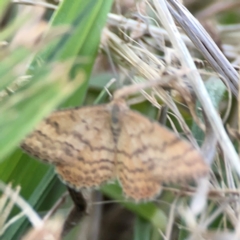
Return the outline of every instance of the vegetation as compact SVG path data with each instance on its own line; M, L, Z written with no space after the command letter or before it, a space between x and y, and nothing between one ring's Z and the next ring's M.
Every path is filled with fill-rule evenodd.
M0 0L1 28L0 51L0 185L0 239L32 239L26 231L42 227L55 232L56 239L72 205L70 197L65 195L66 188L56 176L53 167L31 158L18 147L21 141L45 117L56 109L107 102L112 98L108 95L127 85L126 97L131 107L171 128L178 134L192 142L195 146L199 145L206 162L212 169L210 176L190 185L164 186L161 194L157 199L142 203L136 203L122 196L121 187L116 183L102 186L100 190L92 193L82 191L86 198L88 215L81 218L77 227L67 235L64 239L192 239L219 239L219 235L227 239L239 239L239 186L240 165L237 153L239 136L238 127L238 74L235 70L239 64L239 19L239 3L223 1L184 1L185 5L202 24L211 36L205 33L191 15L173 0L166 1L133 1L75 0L69 1L63 0L61 4L20 0L13 3L8 0ZM138 88L135 84L146 84L145 88ZM221 50L216 49L215 42Z

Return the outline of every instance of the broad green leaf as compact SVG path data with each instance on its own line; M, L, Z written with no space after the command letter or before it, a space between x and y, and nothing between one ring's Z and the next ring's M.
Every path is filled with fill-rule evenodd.
M151 225L149 222L140 217L136 217L134 228L134 240L146 240L151 239L152 226Z
M106 185L101 188L104 194L105 194L116 200L117 200L124 206L128 209L135 213L139 216L153 224L157 229L161 229L161 230L165 229L167 221L167 220L166 216L162 210L158 208L155 204L150 202L146 203L140 203L136 204L136 203L130 201L126 201L122 193L120 186L115 184L110 184L112 185Z

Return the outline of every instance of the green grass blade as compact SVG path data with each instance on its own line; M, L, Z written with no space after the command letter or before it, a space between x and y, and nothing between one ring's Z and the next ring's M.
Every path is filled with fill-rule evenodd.
M7 162L0 163L0 174L9 171L8 173L3 174L3 178L8 182L15 178L14 184L20 184L22 188L21 195L30 202L36 210L47 197L49 192L54 191L52 184L54 174L48 172L48 166L42 164L23 155L22 159L17 153L11 155L12 157L6 157L12 150L23 136L44 116L68 97L68 101L64 105L72 106L81 104L87 91L88 81L97 52L100 38L100 34L105 22L107 13L110 9L112 1L82 1L77 0L73 1L63 1L60 7L54 14L51 21L52 26L69 25L72 33L66 33L59 41L55 41L48 45L35 59L29 72L35 76L26 88L12 96L9 101L6 102L1 106L7 114L7 109L12 106L12 110L4 117L0 118L0 125L6 127L11 126L11 129L5 130L7 145L2 138L0 145L5 152L5 157L0 158ZM57 64L70 59L74 63L66 73L66 75L75 81L68 81L60 76L60 80L56 79L57 70L51 72L52 81L49 77L49 72L47 67L52 68L53 62ZM19 239L22 233L26 228L27 221L23 220L15 225L11 226L4 236L4 239ZM64 188L56 194L51 201L57 200ZM38 63L37 59L40 59L42 64L41 68L42 73L38 71ZM79 84L81 80L85 82L81 85ZM14 167L8 169L12 163ZM39 181L39 176L41 176L42 181ZM87 61L80 61L83 59L87 59ZM84 76L80 74L84 71ZM37 175L35 170L39 170ZM68 85L68 90L65 89ZM13 142L10 142L11 137ZM49 83L54 82L54 84Z

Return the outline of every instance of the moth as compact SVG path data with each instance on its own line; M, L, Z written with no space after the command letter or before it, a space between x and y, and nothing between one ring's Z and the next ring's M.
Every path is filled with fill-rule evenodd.
M54 165L57 173L63 182L71 188L78 190L85 188L97 187L111 180L118 179L126 196L138 201L151 199L158 195L161 189L163 183L174 183L185 182L189 180L196 179L207 174L209 169L202 156L189 142L181 138L163 126L156 122L150 120L137 112L130 110L124 100L120 99L115 99L108 104L96 106L90 106L64 110L54 112L37 126L35 130L22 142L21 146L26 152L35 157Z

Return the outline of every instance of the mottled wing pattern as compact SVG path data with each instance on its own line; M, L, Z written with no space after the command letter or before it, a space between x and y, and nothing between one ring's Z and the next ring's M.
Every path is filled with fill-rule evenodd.
M56 171L59 175L61 179L71 187L78 189L82 187L90 187L97 186L115 177L114 174L115 164L114 160L115 152L115 148L110 125L110 113L105 109L105 105L101 106L86 107L75 109L57 111L52 114L37 127L34 132L27 137L22 144L21 147L31 155L55 165Z
M152 138L153 130L151 122L146 118L140 115L129 110L123 113L120 117L121 126L121 130L118 142L117 149L117 173L118 177L123 189L123 191L127 196L132 198L138 201L139 200L152 198L157 195L158 195L161 189L161 182L153 178L152 173L153 175L154 163L153 158L155 158L155 149L152 149ZM154 147L157 148L158 144Z
M155 122L153 122L136 112L129 110L122 114L120 121L122 125L121 131L117 148L117 173L125 194L135 200L150 199L157 195L161 189L161 183L166 183L171 182L176 183L199 177L207 173L208 169L200 154L191 144L184 140L179 138L173 133Z

